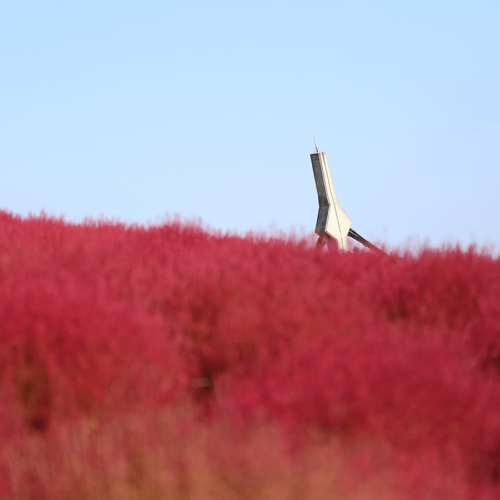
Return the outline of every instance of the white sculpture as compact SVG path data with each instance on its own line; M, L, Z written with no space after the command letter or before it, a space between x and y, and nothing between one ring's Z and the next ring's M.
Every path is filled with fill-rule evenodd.
M348 235L365 246L379 252L384 253L368 241L363 238L351 228L352 221L343 210L339 203L334 189L330 171L326 154L325 152L319 152L315 141L316 151L310 155L318 196L319 208L315 231L319 236L317 243L317 247L323 247L326 242L329 249L335 249L333 239L337 241L338 248L345 251L348 251L347 238Z

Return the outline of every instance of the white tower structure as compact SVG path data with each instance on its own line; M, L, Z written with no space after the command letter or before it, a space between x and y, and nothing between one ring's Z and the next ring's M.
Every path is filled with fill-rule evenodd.
M317 246L321 248L327 242L330 250L332 248L333 240L336 240L340 250L348 251L347 238L349 236L365 246L381 254L386 254L384 252L362 237L355 231L351 227L352 222L340 205L337 199L333 184L326 154L325 152L319 152L316 145L316 152L310 155L318 196L319 207L315 232L319 235Z
M347 242L347 238L352 222L339 204L333 185L326 153L318 152L316 147L316 152L310 155L318 196L319 208L315 231L319 236L318 244L323 244L325 239L334 238L337 242L339 248L345 251L348 249Z

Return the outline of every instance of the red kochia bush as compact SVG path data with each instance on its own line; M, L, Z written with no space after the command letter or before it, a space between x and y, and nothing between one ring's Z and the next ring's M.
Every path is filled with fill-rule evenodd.
M366 454L373 470L391 469L415 498L500 498L500 261L479 251L450 248L390 256L354 251L339 256L318 252L305 241L284 238L244 237L216 234L195 225L175 221L149 228L91 221L76 226L45 217L23 219L0 211L0 436L21 443L43 434L49 444L59 429L88 418L120 425L120 415L134 413L145 422L148 414L195 406L200 426L232 421L245 430L268 424L279 428L292 453L300 454L314 441L333 442L356 457ZM13 463L0 476L8 489Z

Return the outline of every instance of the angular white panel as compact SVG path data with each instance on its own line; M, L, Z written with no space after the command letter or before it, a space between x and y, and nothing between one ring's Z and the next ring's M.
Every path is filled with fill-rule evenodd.
M335 192L332 181L326 154L325 152L317 152L310 155L318 194L319 208L315 232L320 235L323 233L337 240L339 248L343 250L347 250L347 236L352 223L351 219L347 215L339 204Z

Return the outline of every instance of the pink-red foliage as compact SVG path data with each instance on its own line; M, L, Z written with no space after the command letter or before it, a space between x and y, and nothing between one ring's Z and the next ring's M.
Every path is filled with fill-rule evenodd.
M87 222L76 226L43 216L24 219L0 211L0 438L20 443L42 434L50 441L58 429L87 418L120 421L120 414L157 412L194 405L203 425L232 421L244 429L270 424L281 431L291 453L300 454L312 441L333 442L347 450L356 450L346 467L360 467L368 473L390 468L414 498L458 498L481 499L500 498L500 260L474 249L447 248L390 256L354 251L339 256L318 252L303 240L214 234L196 225L172 221L156 227L127 226L109 222ZM0 489L12 491L13 464L7 464L0 460Z

